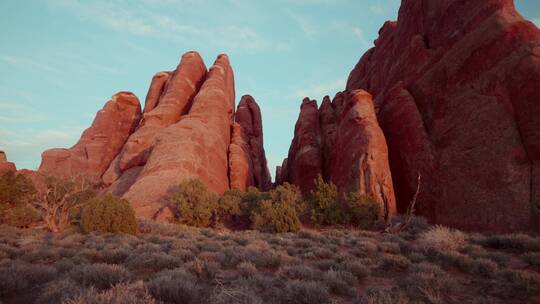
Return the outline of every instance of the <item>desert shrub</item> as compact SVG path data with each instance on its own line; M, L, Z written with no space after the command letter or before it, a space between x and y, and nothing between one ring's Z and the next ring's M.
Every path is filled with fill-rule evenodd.
M94 198L83 208L81 219L81 227L84 233L88 233L92 231L135 234L137 229L137 222L135 217L135 213L128 201L108 194L101 198Z
M521 270L516 270L510 269L500 272L497 278L496 288L497 292L505 296L524 300L530 297L540 295L540 274L533 272Z
M529 252L525 254L524 254L522 258L530 265L536 267L536 269L540 270L540 253L536 252Z
M68 275L73 280L86 287L93 286L99 289L103 289L110 288L112 285L129 280L131 275L123 266L100 263L96 264L88 264L73 268Z
M281 300L280 303L303 304L311 304L315 303L322 304L331 303L331 298L327 288L322 284L318 282L310 281L304 281L294 280L287 283L285 288L282 292L280 296Z
M448 227L438 225L425 232L420 235L419 241L424 250L428 250L433 249L440 251L453 251L461 249L465 244L465 235L461 231L448 228Z
M18 261L9 261L9 264L0 266L0 296L8 294L16 294L28 288L33 285L42 284L51 280L58 274L55 268L47 265L31 264L16 260Z
M302 264L294 265L286 266L280 269L280 275L290 279L292 279L307 281L311 280L313 281L322 279L323 272L318 269Z
M220 264L214 261L202 260L197 258L192 261L185 264L186 269L197 276L199 278L205 280L213 280L221 269Z
M358 261L348 261L344 266L345 270L346 270L355 275L358 280L362 280L368 277L371 273L370 267L369 267L362 263Z
M347 296L353 296L355 293L355 286L359 283L356 277L351 273L347 271L335 270L331 269L324 274L323 279L324 283L328 286L330 291L338 295Z
M405 257L401 255L387 254L383 256L382 255L381 260L382 263L379 268L382 270L387 271L393 270L394 271L403 271L407 269L411 264L411 262Z
M181 265L184 262L181 258L169 255L165 253L159 252L146 252L142 253L134 252L127 257L126 262L126 266L131 270L148 270L159 271L165 269L171 269Z
M242 201L241 206L242 214L245 215L250 216L253 211L259 206L262 201L271 199L268 192L261 192L258 188L250 186L247 190L242 196Z
M171 205L175 207L180 212L179 222L190 226L203 227L209 227L214 221L217 210L217 196L216 196L208 191L206 185L199 180L193 179L181 183L175 191L169 201Z
M22 204L29 203L32 197L36 192L36 190L31 180L23 175L21 174L17 174L12 172L8 172L1 176L0 177L0 205L7 204L13 206Z
M253 228L261 231L282 233L292 231L297 231L300 229L301 225L298 215L299 206L301 205L301 195L299 189L295 186L286 183L285 185L281 185L270 192L270 199L261 201L257 209L256 207L250 217Z
M337 187L332 183L326 183L320 174L315 180L314 188L310 193L308 200L311 211L311 221L316 224L341 224L344 220L344 211L338 203Z
M258 271L256 267L253 263L249 262L242 262L238 264L236 268L239 273L242 277L250 277L256 274Z
M36 298L36 303L40 304L59 303L64 303L66 300L75 298L83 294L83 288L77 283L71 279L67 278L56 280L51 282L44 285L37 299Z
M473 267L471 271L476 274L481 276L488 277L495 275L498 270L498 267L496 263L488 259L481 258L474 260L474 262Z
M238 217L242 215L242 206L243 194L240 190L236 189L227 190L218 200L218 208L216 216L216 222L237 222Z
M23 205L18 205L9 209L4 212L3 218L3 222L8 225L23 228L27 227L32 224L40 220L40 215L38 211L34 208L26 204L21 204Z
M381 210L380 204L373 198L364 194L357 192L351 192L345 196L345 204L347 212L347 221L352 224L363 229L373 228L378 222L380 218Z
M203 289L197 282L196 278L191 274L180 268L176 268L178 269L163 271L157 274L155 278L149 281L147 285L150 292L156 299L168 303L184 303L188 304L193 303L198 303L203 294Z
M401 253L401 249L399 244L397 243L386 241L379 243L379 247L382 252L394 254L399 254Z
M252 289L246 286L232 287L228 287L221 285L215 288L212 293L207 303L212 304L261 304L265 303Z
M359 298L354 300L353 304L409 304L410 300L405 293L398 289L394 288L390 290L381 288L372 288Z
M405 278L401 284L401 285L406 291L409 297L413 300L420 301L420 303L448 303L453 291L457 289L457 285L455 279L449 276L444 272L438 268L434 267L427 267L415 267L412 273Z
M506 249L514 251L519 253L532 252L540 252L540 237L534 237L524 234L509 234L507 235L494 235L481 238L474 240L477 243L485 247L495 249Z
M81 295L75 298L68 300L62 303L69 304L153 304L157 302L150 296L142 281L138 281L133 283L121 283L114 286L111 289L99 292L93 288L90 288Z

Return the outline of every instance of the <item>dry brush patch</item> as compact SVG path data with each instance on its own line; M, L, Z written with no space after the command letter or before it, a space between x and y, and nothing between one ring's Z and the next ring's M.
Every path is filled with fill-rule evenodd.
M255 231L234 231L205 229L145 222L137 235L102 233L79 234L76 230L55 234L42 231L0 226L0 301L6 303L61 303L464 303L479 303L478 299L488 299L490 303L520 303L537 301L540 295L539 250L540 238L529 235L492 235L470 234L438 227L431 227L394 234L352 229L303 230L278 234Z

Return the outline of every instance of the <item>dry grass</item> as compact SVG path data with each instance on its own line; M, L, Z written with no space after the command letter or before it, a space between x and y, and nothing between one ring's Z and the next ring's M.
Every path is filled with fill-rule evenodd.
M253 231L223 231L158 224L146 221L140 224L142 232L135 236L91 233L86 235L73 231L55 235L34 230L23 230L0 226L0 303L213 303L277 304L290 303L533 303L540 301L540 238L527 235L493 235L469 234L441 227L427 227L421 221L410 230L397 235L358 230L302 230L296 233L270 234Z

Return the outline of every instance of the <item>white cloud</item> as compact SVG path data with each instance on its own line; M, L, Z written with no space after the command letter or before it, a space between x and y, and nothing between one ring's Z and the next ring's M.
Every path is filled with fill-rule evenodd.
M385 9L382 4L374 4L369 7L369 9L372 13L380 15L384 14L386 10Z
M368 47L371 45L367 38L366 39L365 32L360 28L356 27L352 27L352 29L353 35L357 37L357 38L361 43L364 47Z
M287 43L272 40L265 37L250 26L235 24L229 24L225 26L210 26L205 23L195 25L179 23L182 18L176 15L170 16L154 12L152 8L158 6L175 5L184 9L183 13L190 9L196 11L198 15L205 4L190 0L178 1L170 0L166 2L160 2L153 0L147 0L134 5L130 2L125 2L121 0L111 1L49 0L50 7L63 9L72 12L82 20L92 22L110 30L135 35L172 41L189 42L194 40L201 41L206 44L235 51L246 51L251 52L259 50L283 51L288 49ZM204 9L216 9L214 6Z
M298 25L300 29L305 35L308 39L315 39L317 35L318 35L320 31L318 26L310 19L306 16L290 11L288 11L288 14L294 22Z
M13 124L30 123L42 121L46 119L46 117L43 113L38 111L30 106L19 102L8 102L0 101L0 124Z
M539 18L535 18L531 20L536 26L540 28L540 16Z
M298 89L291 95L296 98L301 98L308 97L313 99L317 99L319 101L326 95L331 96L340 91L344 90L346 84L346 80L342 78L323 83L317 84L310 86L306 89Z
M14 56L3 54L0 57L1 60L6 63L15 66L25 66L31 68L35 68L50 72L58 73L62 73L61 72L60 70L56 68L33 59L28 58L20 56Z
M55 147L71 147L78 139L84 128L76 126L70 126L64 128L39 130L31 129L17 130L17 132L13 132L5 130L0 130L0 150L6 151L9 160L15 163L18 169L37 169L41 158L41 153L46 150Z

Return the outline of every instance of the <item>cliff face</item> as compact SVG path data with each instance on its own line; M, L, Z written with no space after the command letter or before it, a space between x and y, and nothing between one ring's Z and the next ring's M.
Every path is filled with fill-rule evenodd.
M318 109L316 102L306 98L303 102L288 157L278 169L276 179L277 183L289 182L298 185L304 193L311 191L314 185L314 179L321 174L325 180L333 182L337 186L340 193L359 192L373 197L380 203L385 215L395 214L396 207L391 175L388 160L388 153L384 135L379 127L375 113L372 99L370 94L362 90L354 90L337 94L332 102L326 96Z
M374 47L363 56L349 76L346 90L363 89L374 95L378 119L387 140L399 211L406 209L416 187L417 174L421 174L423 182L417 212L434 222L461 228L500 231L527 229L539 221L538 214L540 203L540 79L540 32L536 26L522 18L515 9L511 0L458 1L403 0L397 22L387 22L381 29Z
M0 150L0 176L9 172L16 172L16 167L14 163L8 161L7 157L5 152Z
M261 113L255 100L249 96L243 98L238 107L238 113L235 119L235 97L233 72L227 55L220 55L208 72L198 52L188 52L182 56L181 62L173 72L159 72L152 78L143 113L136 97L130 93L119 93L98 113L92 126L82 136L80 141L72 149L52 149L44 153L39 173L61 176L69 176L80 174L101 180L113 194L124 197L132 203L139 217L155 218L164 205L164 200L175 186L185 180L196 178L206 184L210 191L221 193L232 187L243 189L253 185L267 191L271 185L263 146ZM232 160L236 145L240 141L241 166ZM239 171L245 178L237 178Z

